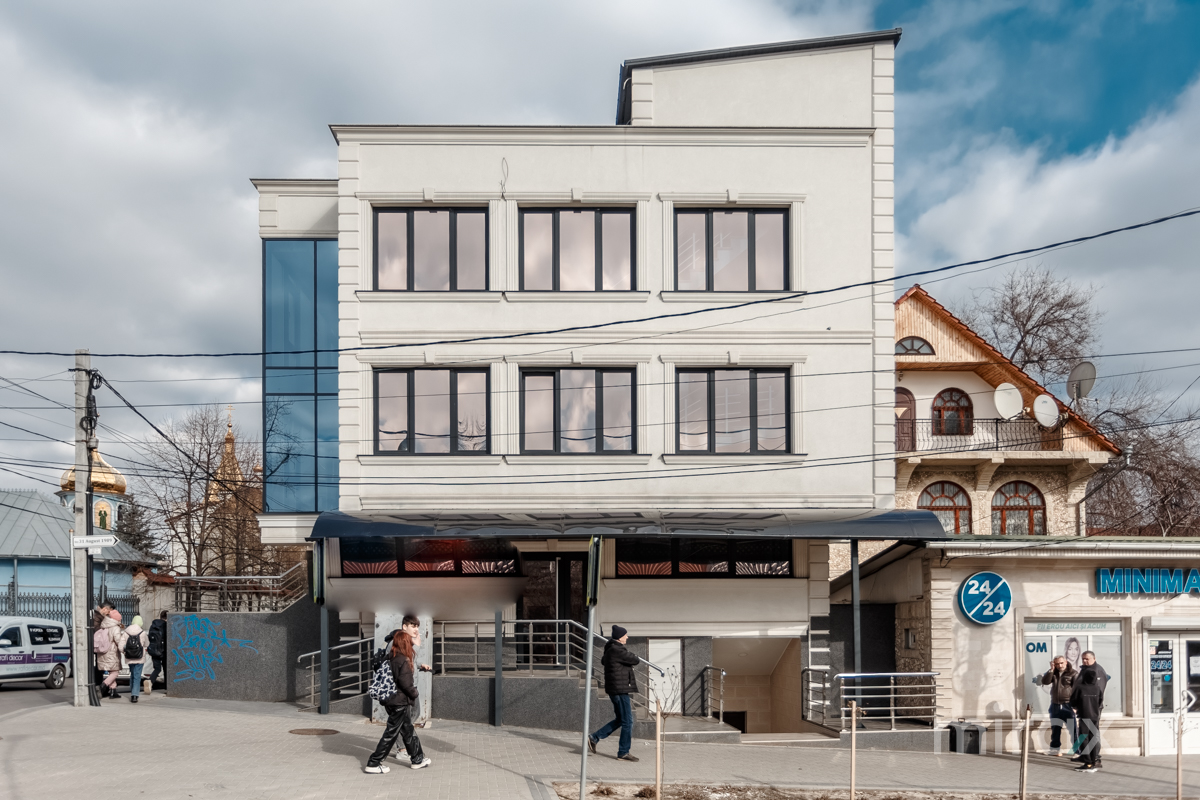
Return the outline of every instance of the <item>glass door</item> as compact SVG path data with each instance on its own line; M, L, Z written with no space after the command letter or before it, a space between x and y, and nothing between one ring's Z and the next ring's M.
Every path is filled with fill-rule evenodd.
M1183 752L1190 754L1200 753L1200 633L1185 633L1180 635L1151 634L1148 650L1149 693L1147 731L1147 752L1151 754L1176 753L1176 739L1180 709L1184 711L1183 730Z
M1178 650L1181 656L1176 667L1176 673L1180 695L1180 706L1185 712L1183 731L1183 742L1184 752L1189 754L1200 753L1200 634L1191 633L1180 636Z

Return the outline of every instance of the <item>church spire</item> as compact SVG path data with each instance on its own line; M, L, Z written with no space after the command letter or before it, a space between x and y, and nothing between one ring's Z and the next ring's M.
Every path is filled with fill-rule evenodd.
M233 431L232 415L233 411L232 405L227 405L228 418L223 450L220 462L214 476L215 480L210 480L206 494L206 501L211 502L216 502L242 485L245 479L238 462L236 451L236 441Z

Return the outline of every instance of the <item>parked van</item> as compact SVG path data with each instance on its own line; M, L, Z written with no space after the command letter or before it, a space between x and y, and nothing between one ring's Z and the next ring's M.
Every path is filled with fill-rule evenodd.
M61 689L70 673L71 665L71 650L68 626L57 621L41 618L0 616L0 684L21 681L43 681L48 689Z

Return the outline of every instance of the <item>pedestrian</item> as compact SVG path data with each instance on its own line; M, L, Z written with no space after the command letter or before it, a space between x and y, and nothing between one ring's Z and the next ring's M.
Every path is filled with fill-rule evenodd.
M1040 684L1050 687L1051 701L1049 712L1052 727L1050 745L1050 755L1068 755L1072 752L1076 729L1074 711L1070 703L1071 696L1078 673L1064 656L1056 656L1051 663L1051 669L1041 676ZM1066 752L1061 751L1061 736L1063 727L1067 728L1068 734Z
M1081 667L1094 666L1097 671L1097 676L1102 685L1102 690L1105 688L1110 678L1105 669L1097 663L1095 653L1089 650L1082 653L1081 660Z
M101 697L120 697L116 685L118 675L121 668L121 657L118 643L122 632L121 615L116 609L111 609L101 623L101 627L94 638L94 648L97 654L96 667L104 673L101 684Z
M393 679L399 691L381 702L388 714L386 728L363 771L377 775L391 770L382 762L395 746L398 738L403 741L408 755L411 769L420 769L430 766L432 760L423 753L420 741L415 733L412 720L419 698L415 680L415 649L420 643L419 631L414 635L403 628L392 633L389 663Z
M94 651L99 654L95 648L101 645L111 646L111 639L104 637L97 637L96 634L100 631L103 622L114 609L111 602L106 601L95 607L92 614L92 619ZM93 677L92 684L97 687L102 698L107 696L107 687L103 685L104 677L104 670L100 668L97 659L93 663Z
M627 629L613 624L611 637L605 646L601 662L604 667L604 687L613 705L615 718L587 738L590 752L596 754L598 741L606 738L619 728L621 732L619 741L617 759L634 762L640 760L629 752L632 743L633 714L630 694L638 691L633 668L640 659L625 647L629 637Z
M1070 701L1078 716L1080 733L1077 745L1078 756L1074 759L1081 762L1075 771L1084 772L1095 772L1101 768L1101 741L1099 725L1104 699L1104 687L1107 679L1102 677L1103 673L1094 662L1094 654L1091 663L1084 665L1075 682Z
M118 650L129 669L130 677L130 700L133 704L138 702L141 689L141 675L144 667L149 641L147 633L142 628L142 620L141 616L135 616L130 624L120 635L118 642Z
M148 640L149 644L147 651L152 661L153 669L149 676L150 685L152 689L162 671L165 655L167 635L167 624L168 610L162 610L158 618L153 621L148 632Z
M407 614L403 617L401 628L394 631L385 638L385 646L389 645L395 635L403 631L408 633L419 646L420 640L420 625L419 620L415 615ZM401 742L397 742L394 758L402 764L411 765L409 757ZM415 722L421 715L419 701L414 704L410 717ZM417 664L417 671L431 672L432 668L427 664Z

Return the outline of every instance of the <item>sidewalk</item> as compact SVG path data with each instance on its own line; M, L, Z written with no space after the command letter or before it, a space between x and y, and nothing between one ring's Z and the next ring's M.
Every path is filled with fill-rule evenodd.
M391 774L369 776L360 771L383 729L350 716L302 714L288 705L180 700L156 694L138 703L109 701L102 709L44 705L0 717L0 796L17 800L53 800L77 797L82 785L98 797L137 796L131 787L145 788L147 796L207 798L300 799L413 797L452 800L551 800L550 782L578 778L579 738L565 733L435 720L432 729L418 732L433 766L415 772L390 759ZM665 780L844 788L848 781L849 751L744 745L679 743L667 745ZM1010 757L865 751L858 754L859 788L1016 792L1019 763ZM1032 756L1028 791L1112 795L1175 796L1174 758L1105 757L1105 770L1093 775L1074 774L1067 759ZM653 781L653 744L635 740L633 753L643 759L637 764L616 761L614 737L600 744L600 756L589 758L589 778L614 781ZM1185 758L1185 794L1200 794L1200 755ZM289 729L318 727L340 731L330 736L289 735Z

